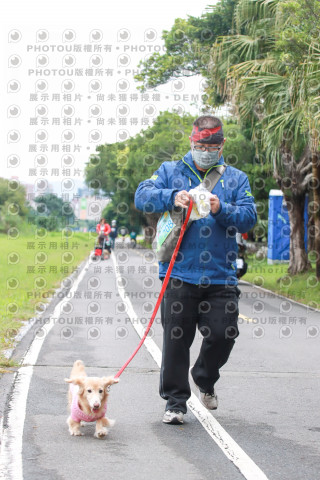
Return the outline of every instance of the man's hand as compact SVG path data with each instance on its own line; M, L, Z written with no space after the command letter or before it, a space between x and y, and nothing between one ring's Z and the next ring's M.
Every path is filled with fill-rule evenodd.
M175 206L180 206L184 208L188 208L189 203L191 198L188 192L184 190L180 191L176 194L174 202Z
M220 207L220 202L218 197L216 196L218 195L212 195L212 197L210 199L210 208L212 213L217 213Z

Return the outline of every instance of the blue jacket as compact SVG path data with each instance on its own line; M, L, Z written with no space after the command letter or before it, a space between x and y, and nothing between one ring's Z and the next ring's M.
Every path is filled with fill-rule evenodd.
M236 240L236 232L245 233L255 225L257 218L256 209L248 179L245 173L231 166L227 166L226 170L212 191L220 199L220 209L216 214L210 213L207 217L194 221L185 233L180 248L171 276L192 284L222 284L237 285L236 268L236 261L238 248ZM140 183L135 194L135 202L136 208L146 213L157 212L164 212L173 208L175 196L180 189L188 191L201 183L202 179L200 173L195 166L192 159L191 150L181 160L164 162L150 178ZM169 263L159 262L159 277L161 278L165 276ZM222 155L218 164L224 164ZM206 176L211 170L206 171Z

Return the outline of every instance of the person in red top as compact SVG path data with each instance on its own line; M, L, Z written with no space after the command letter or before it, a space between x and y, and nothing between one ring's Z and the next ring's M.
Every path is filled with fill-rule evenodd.
M96 231L98 234L98 239L99 243L102 247L103 244L103 241L108 234L110 233L111 229L110 225L107 223L106 222L104 218L101 218L100 223L97 224Z

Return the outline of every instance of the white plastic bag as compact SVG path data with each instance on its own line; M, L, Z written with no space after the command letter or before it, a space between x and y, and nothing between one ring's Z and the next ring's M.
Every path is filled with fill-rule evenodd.
M190 220L197 220L205 217L209 215L210 211L210 199L214 195L208 191L201 183L196 188L192 189L188 192L192 198L193 202L193 206L192 211L190 216Z

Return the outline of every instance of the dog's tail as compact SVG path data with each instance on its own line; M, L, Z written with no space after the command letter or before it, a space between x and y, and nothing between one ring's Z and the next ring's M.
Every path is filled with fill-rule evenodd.
M82 376L84 377L86 376L85 369L83 362L80 360L76 360L73 365L70 376L70 378Z
M76 360L73 365L73 367L82 367L80 366L84 367L84 365L82 361L83 360Z

